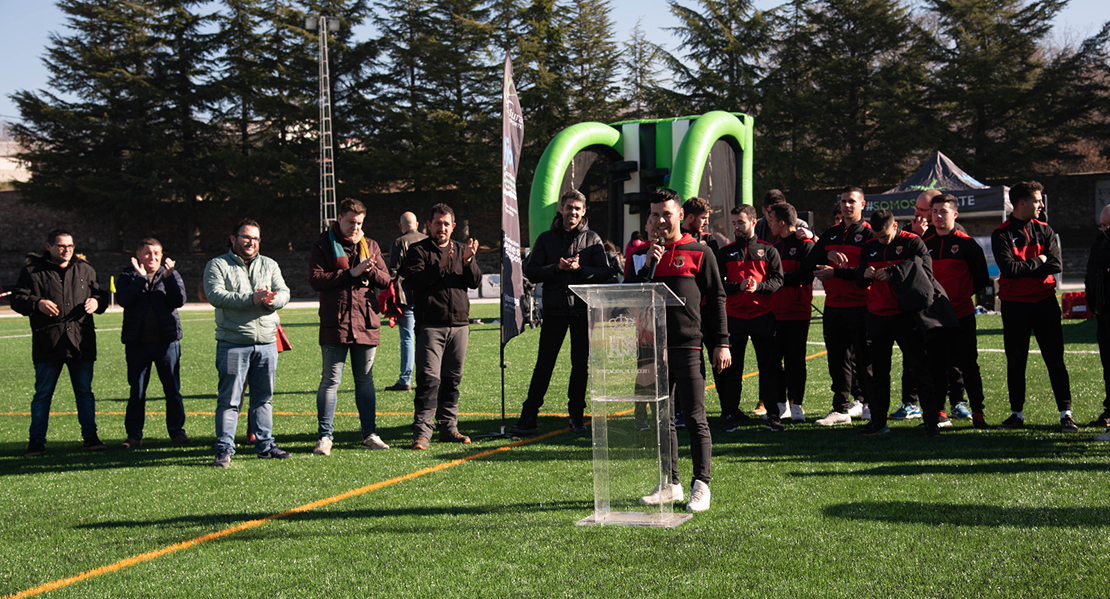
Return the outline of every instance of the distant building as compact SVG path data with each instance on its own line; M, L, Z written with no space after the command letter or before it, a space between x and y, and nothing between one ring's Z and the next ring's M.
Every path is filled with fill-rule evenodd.
M14 141L0 141L0 188L6 188L7 184L13 181L18 181L22 182L27 181L30 177L30 173L21 165L16 161L14 157L21 149L18 143Z

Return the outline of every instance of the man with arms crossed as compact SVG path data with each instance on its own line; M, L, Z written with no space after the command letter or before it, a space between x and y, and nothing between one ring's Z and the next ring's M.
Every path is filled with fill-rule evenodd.
M375 291L389 284L389 275L376 242L365 237L362 228L367 211L360 201L345 198L338 207L338 218L312 246L309 267L309 283L319 294L319 338L322 356L322 378L317 392L318 438L313 454L329 456L333 443L333 424L337 399L337 391L346 359L349 352L355 383L355 401L359 416L362 448L376 450L389 448L376 433L376 399L372 369L377 347L379 343L380 312Z
M260 225L252 219L242 219L234 228L229 240L230 252L209 261L204 272L204 293L215 310L216 332L216 365L218 377L218 396L215 414L216 437L214 467L228 468L234 451L234 436L238 421L244 387L249 383L250 395L250 417L248 421L255 435L255 449L260 459L290 459L290 454L278 448L272 437L272 401L277 363L276 332L280 321L277 311L289 302L290 292L283 279L277 262L260 254Z
M725 293L712 251L679 228L684 217L680 199L673 190L661 188L652 193L648 226L654 236L663 242L637 250L626 265L626 283L662 282L686 302L683 306L667 306L667 346L668 374L671 387L672 412L679 407L686 416L694 473L690 499L686 506L689 511L704 511L710 508L710 465L712 441L705 411L704 365L702 347L703 331L713 349L711 358L714 369L719 372L731 364L725 316ZM649 505L682 501L683 491L677 466L678 452L677 432L672 418L670 429L670 481L662 483L650 494L640 499L641 503ZM713 310L702 310L703 297ZM703 312L708 320L702 323Z
M1004 429L1021 428L1024 423L1023 409L1026 392L1025 372L1028 358L1030 334L1035 335L1048 371L1052 389L1060 416L1061 431L1067 433L1079 432L1071 411L1071 393L1068 373L1064 361L1064 347L1060 307L1056 297L1056 274L1062 271L1061 250L1054 231L1047 223L1036 220L1043 206L1043 187L1038 181L1016 183L1010 190L1010 199L1014 209L1009 218L992 233L992 249L1000 271L999 294L1003 324L1004 346L1007 362L1007 386L1012 415L998 426Z
M469 301L467 289L477 289L482 276L474 258L478 248L478 240L472 239L465 245L450 238L456 226L454 211L442 202L431 207L428 228L431 236L410 247L400 274L413 286L416 329L415 372L417 385L414 401L414 441L411 449L423 450L428 448L433 428L438 429L441 442L470 443L470 439L457 430L459 392L469 335Z

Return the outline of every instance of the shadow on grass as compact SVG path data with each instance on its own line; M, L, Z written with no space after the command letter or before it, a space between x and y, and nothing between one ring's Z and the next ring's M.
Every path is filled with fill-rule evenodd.
M1051 426L1028 426L1018 431L978 430L965 427L947 428L940 438L924 438L922 430L912 426L894 426L890 434L878 437L861 437L856 434L858 427L806 428L792 427L782 434L759 431L716 437L715 442L725 436L731 442L715 443L714 458L734 462L763 463L769 461L817 466L819 471L796 471L790 476L807 477L904 476L909 475L1036 472L1091 472L1105 470L1105 463L1091 462L1093 457L1110 455L1105 444L1092 443L1088 433L1066 434ZM838 471L820 470L824 464L862 465L866 467Z
M416 506L399 508L357 509L341 510L335 509L315 510L286 516L281 520L294 521L330 521L335 520L392 518L410 516L468 516L498 514L518 515L522 513L551 512L592 512L594 508L593 500L563 500L557 501L506 503L495 503L473 506ZM253 512L193 515L151 520L116 520L82 524L74 527L80 529L103 529L194 526L200 527L233 525L249 521L271 517L275 513Z
M1012 507L982 504L974 505L951 503L931 503L912 501L862 501L836 504L823 508L822 512L828 516L842 519L907 524L1002 527L1007 526L1027 528L1032 527L1103 527L1105 508L1089 507Z

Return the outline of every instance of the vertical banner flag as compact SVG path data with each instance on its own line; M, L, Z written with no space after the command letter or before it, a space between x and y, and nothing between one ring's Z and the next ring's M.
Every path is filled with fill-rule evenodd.
M511 59L507 54L505 62L503 80L503 165L502 188L502 221L501 310L501 342L503 346L511 339L521 333L523 328L523 278L520 239L520 231L516 183L519 159L523 141L524 125L519 100L512 77Z

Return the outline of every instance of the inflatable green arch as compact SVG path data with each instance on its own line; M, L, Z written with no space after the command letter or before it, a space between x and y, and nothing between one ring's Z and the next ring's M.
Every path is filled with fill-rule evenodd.
M578 123L562 131L554 137L545 150L538 164L530 194L529 207L529 231L532 244L540 233L548 229L555 213L565 174L576 154L591 147L601 146L635 166L628 167L632 173L667 173L670 180L663 185L674 190L684 199L698 195L707 162L717 141L725 141L735 151L737 166L737 181L735 203L752 204L753 130L754 119L746 114L714 111L704 115L665 119L625 121L608 125L595 122ZM625 196L631 196L650 191L655 186L641 181L640 177L633 174L624 185ZM630 219L630 210L625 207L625 218Z

